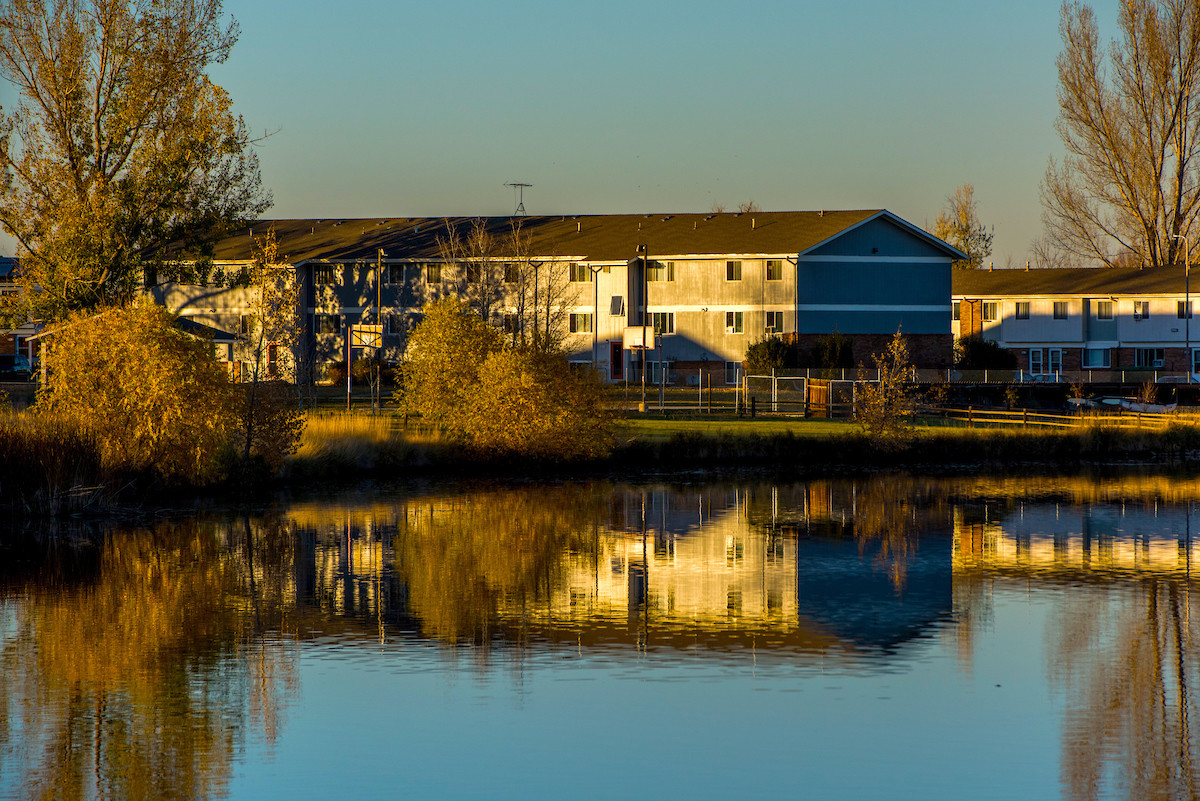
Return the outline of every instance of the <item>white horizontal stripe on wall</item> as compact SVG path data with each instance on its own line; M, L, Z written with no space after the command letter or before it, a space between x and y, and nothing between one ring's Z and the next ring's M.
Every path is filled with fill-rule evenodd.
M950 307L946 305L896 305L857 303L855 304L800 304L796 307L799 312L858 312L869 313L885 311L892 312L950 313Z

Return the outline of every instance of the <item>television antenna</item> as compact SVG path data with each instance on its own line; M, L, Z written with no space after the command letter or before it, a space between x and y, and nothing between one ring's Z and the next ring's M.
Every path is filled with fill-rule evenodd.
M514 189L514 194L519 194L519 201L513 216L527 216L523 201L523 192L524 188L528 188L533 186L532 184L520 182L509 182L504 185Z

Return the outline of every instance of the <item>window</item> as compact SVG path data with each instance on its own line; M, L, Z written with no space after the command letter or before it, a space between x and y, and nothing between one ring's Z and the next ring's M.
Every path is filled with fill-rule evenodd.
M1015 319L1028 320L1030 316L1030 302L1026 301L1019 301L1015 303Z
M783 327L783 312L779 311L767 311L765 317L765 331L772 333L781 331Z
M589 313L572 313L569 317L569 327L570 333L591 333L592 329L592 315Z
M383 281L385 285L403 285L406 279L405 274L406 266L399 264L383 265Z
M1140 368L1162 368L1164 361L1164 348L1135 348L1135 367Z
M610 304L610 316L625 316L625 306L623 296L612 296Z
M1048 349L1048 372L1055 374L1061 373L1062 368L1062 349Z
M406 326L403 314L390 313L384 316L385 334L394 335L402 333L406 331Z
M1041 349L1030 349L1028 353L1029 361L1029 373L1036 375L1043 373L1043 361L1042 359L1043 353Z
M318 264L313 266L313 280L314 284L332 284L336 282L336 274L334 266L330 264Z
M267 349L267 373L269 377L274 378L278 377L278 345L275 343L269 343Z
M429 263L424 265L425 280L427 284L440 284L442 280L442 264Z
M961 321L961 309L962 301L954 301L951 306L952 318L953 321Z
M674 262L651 262L647 269L647 282L670 282L674 281Z
M783 275L782 260L768 259L765 266L766 280L771 281L775 281L782 280Z
M744 332L744 313L740 311L728 311L726 314L726 333L736 334L740 334Z
M505 263L503 266L503 278L504 282L509 284L518 283L520 279L520 272L519 265L515 263Z
M657 312L651 314L653 328L656 335L663 334L670 334L674 333L674 313L667 313Z
M569 280L576 283L583 282L590 282L592 279L592 272L586 264L572 262L569 265Z
M1055 301L1053 305L1053 319L1060 320L1064 320L1068 319L1068 303L1065 301Z
M314 329L316 334L339 334L341 326L340 323L340 316L335 314L316 314L314 321Z
M1177 319L1189 319L1192 315L1190 300L1186 301L1177 301Z
M1097 301L1096 306L1096 318L1099 320L1109 320L1113 319L1113 305L1112 301Z
M1083 350L1082 357L1082 367L1086 369L1108 369L1111 365L1111 353L1110 349L1104 348L1088 348Z
M463 273L468 284L476 284L482 282L484 271L484 265L478 262L469 262L462 265Z
M726 261L726 281L740 281L742 277L742 261Z
M239 322L238 333L242 336L249 336L253 333L254 327L254 320L253 315L248 315L244 314L239 316Z
M503 315L503 329L505 333L512 334L518 333L520 329L518 315L514 313L507 313Z
M998 302L984 302L982 305L982 320L986 322L996 321L998 314Z
M1148 319L1150 316L1149 305L1149 301L1134 301L1133 305L1134 309L1134 319Z
M741 363L737 362L730 362L728 360L725 364L725 384L737 384L739 381Z

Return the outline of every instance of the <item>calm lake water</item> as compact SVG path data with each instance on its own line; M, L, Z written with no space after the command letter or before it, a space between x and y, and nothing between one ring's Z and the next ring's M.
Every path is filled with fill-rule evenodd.
M0 798L748 798L1196 798L1200 792L1197 746L1200 631L1192 515L1200 479L1176 476L926 479L892 476L782 484L746 482L365 487L353 492L284 500L248 513L220 510L166 512L154 524L0 534Z

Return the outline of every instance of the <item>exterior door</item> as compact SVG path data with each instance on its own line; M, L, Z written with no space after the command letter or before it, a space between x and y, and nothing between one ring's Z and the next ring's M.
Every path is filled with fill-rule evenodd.
M622 342L617 341L609 342L610 348L610 379L616 381L624 379L623 351Z

